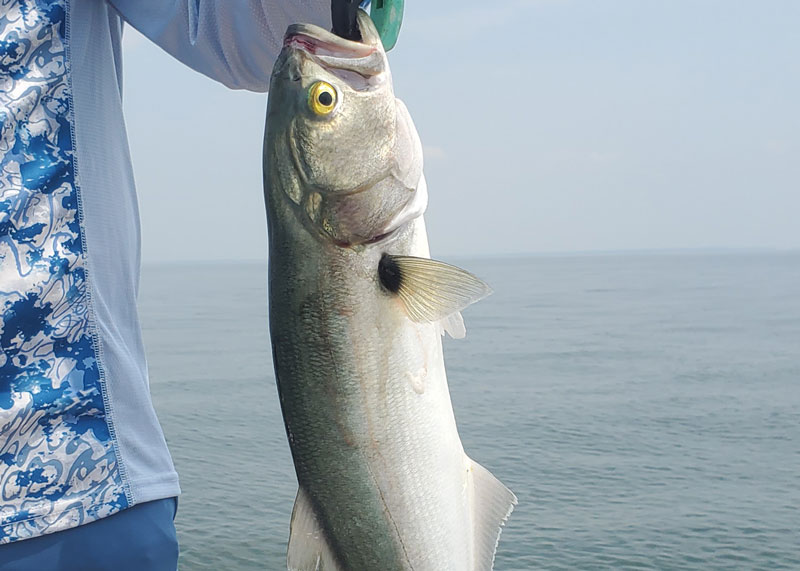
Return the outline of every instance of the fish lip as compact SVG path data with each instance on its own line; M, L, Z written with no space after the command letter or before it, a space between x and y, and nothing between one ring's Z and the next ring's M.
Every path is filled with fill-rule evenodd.
M378 88L386 83L389 75L385 52L375 26L370 17L363 10L359 10L358 17L359 27L362 34L362 41L353 41L342 38L317 26L309 24L294 24L289 27L284 38L283 49L290 53L298 53L310 59L330 73L336 76L355 91L367 91Z
M288 28L283 41L283 46L302 50L313 55L325 56L346 59L365 58L377 51L377 46L365 43L344 39L320 27L309 24L293 24Z

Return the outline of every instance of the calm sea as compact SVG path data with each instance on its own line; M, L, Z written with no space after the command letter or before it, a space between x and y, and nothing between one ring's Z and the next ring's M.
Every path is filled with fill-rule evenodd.
M501 537L495 568L500 571L538 569L800 569L800 254L729 254L623 255L512 258L458 262L493 285L494 295L464 312L469 334L464 341L446 341L445 350L451 391L464 448L516 492L520 501ZM265 265L151 265L143 271L141 309L155 404L181 478L182 488L177 525L182 546L181 570L283 570L288 526L296 485L275 389L268 338Z

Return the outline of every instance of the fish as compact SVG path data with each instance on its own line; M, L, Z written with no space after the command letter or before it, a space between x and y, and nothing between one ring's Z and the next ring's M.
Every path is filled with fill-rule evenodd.
M512 492L485 468L466 455L459 437L447 382L442 349L443 333L462 338L465 332L461 310L491 293L488 285L465 270L430 258L424 215L428 201L421 142L406 106L395 97L387 57L370 17L362 11L357 16L362 41L349 41L308 23L289 26L271 76L263 152L269 250L268 266L269 326L279 398L298 482L298 491L291 518L286 567L293 571L491 571L501 528L518 501Z

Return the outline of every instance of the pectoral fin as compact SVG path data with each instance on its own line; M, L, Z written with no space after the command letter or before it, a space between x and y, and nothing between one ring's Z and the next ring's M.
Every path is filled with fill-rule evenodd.
M454 266L426 258L384 254L380 261L378 271L382 286L388 291L398 296L411 320L420 323L438 323L454 338L464 337L465 329L459 312L469 305L491 294L491 288L483 281L466 271Z
M287 564L289 571L341 571L326 540L322 529L318 522L311 503L302 488L299 488L295 502L291 520Z

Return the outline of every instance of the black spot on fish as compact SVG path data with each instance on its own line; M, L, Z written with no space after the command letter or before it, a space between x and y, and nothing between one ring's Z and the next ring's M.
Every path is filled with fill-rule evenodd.
M388 254L383 254L378 267L378 273L382 286L388 291L392 293L397 293L402 283L402 276L400 268L396 261Z

